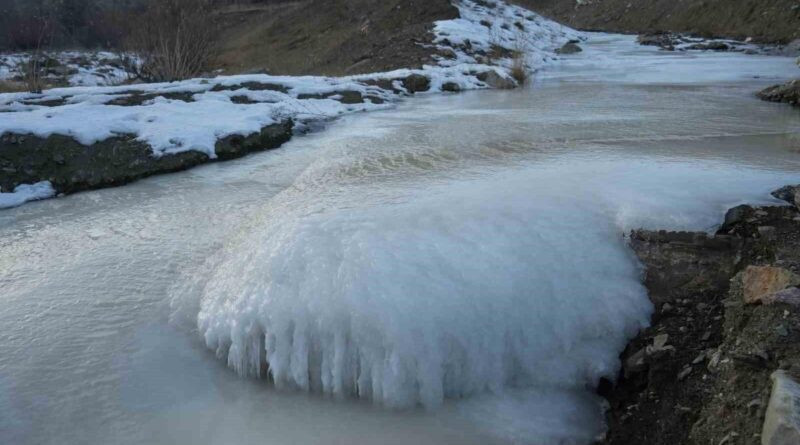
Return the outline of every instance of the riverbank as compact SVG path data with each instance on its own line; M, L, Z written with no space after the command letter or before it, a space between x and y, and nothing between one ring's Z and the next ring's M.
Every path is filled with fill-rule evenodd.
M800 195L797 187L786 187L772 193L775 198L787 201L790 205L758 207L742 205L728 211L723 224L715 234L637 230L630 234L630 245L645 267L644 281L656 310L651 326L632 340L621 356L623 368L616 386L601 385L601 393L609 400L607 444L738 444L759 443L770 399L774 373L780 370L795 378L800 377L800 286ZM784 434L794 434L791 426Z
M145 176L186 169L202 163L239 157L254 151L276 148L297 133L319 126L326 121L347 114L388 108L403 98L420 93L436 93L489 88L513 88L524 82L528 75L559 58L556 51L569 41L579 40L580 34L524 9L501 2L490 3L462 0L454 3L460 17L432 22L431 44L421 45L437 63L419 68L342 77L253 75L223 76L170 83L52 89L39 93L0 93L0 193L11 194L0 202L24 202L30 188L19 186L35 184L59 194L123 184ZM42 199L42 193L35 193L29 199Z

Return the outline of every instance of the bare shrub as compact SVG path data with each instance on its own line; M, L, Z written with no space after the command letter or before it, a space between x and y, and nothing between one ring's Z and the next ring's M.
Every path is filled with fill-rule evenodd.
M512 60L510 70L510 74L520 85L524 85L528 80L530 75L528 55L530 52L530 46L527 34L523 31L518 31L515 36L515 43L511 55Z
M51 59L44 54L43 49L50 35L51 23L46 17L36 18L37 27L34 29L38 34L32 37L32 53L29 59L23 68L23 80L26 86L27 91L34 93L41 93L44 88L44 84L43 79L47 72Z
M212 0L151 0L129 35L128 43L129 49L139 54L143 60L139 70L139 77L149 81L172 81L184 79L199 75L203 72L214 55L216 38L218 27Z
M527 58L524 52L520 51L514 51L512 58L512 64L510 70L511 75L520 85L524 85L528 81L529 75L527 64Z

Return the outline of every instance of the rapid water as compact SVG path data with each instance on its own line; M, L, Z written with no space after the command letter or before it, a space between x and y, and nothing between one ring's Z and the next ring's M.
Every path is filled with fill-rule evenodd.
M670 54L635 45L631 37L593 35L586 52L540 74L532 90L423 97L408 101L395 110L348 117L313 135L297 138L279 150L115 188L30 204L0 213L0 443L400 444L585 443L602 430L601 402L588 389L602 376L616 373L618 351L647 319L651 309L639 279L640 270L621 236L634 227L712 230L727 207L743 202L771 202L767 193L781 184L800 182L800 113L787 106L763 103L752 96L758 88L799 74L791 59L733 54Z

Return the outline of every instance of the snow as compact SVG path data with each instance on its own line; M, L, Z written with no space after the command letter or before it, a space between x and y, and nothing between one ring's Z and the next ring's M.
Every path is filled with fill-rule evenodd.
M122 72L111 71L107 78L99 75L100 67L106 67L114 54L100 53L94 54L92 67L79 69L70 82L81 87L51 89L41 94L16 93L0 95L0 132L27 133L42 137L58 134L70 136L87 145L124 134L134 136L151 147L155 156L194 150L216 157L214 147L217 140L233 134L247 136L270 124L290 118L302 126L310 121L330 119L346 114L388 108L402 96L369 84L381 79L394 80L394 88L405 92L398 80L415 73L430 78L430 93L441 92L444 83L453 83L463 90L488 88L476 77L477 73L493 70L508 78L512 60L499 58L491 66L475 52L490 50L493 44L507 49L524 48L531 69L554 59L553 50L579 34L526 10L497 1L491 9L470 0L456 2L462 18L437 22L435 28L437 46L441 49L450 48L456 59L440 59L437 66L426 66L418 70L403 69L390 72L336 78L316 76L297 77L262 75L223 76L210 79L193 79L179 82L136 85L102 86L122 77ZM129 97L134 94L155 96L141 105L127 106L108 104L113 101ZM336 93L354 91L365 97L364 103L344 104L337 100ZM5 72L25 61L25 56L11 55L2 59ZM278 85L286 92L244 87L247 82ZM172 93L191 93L192 101L155 97ZM233 103L232 98L245 95L252 104ZM66 53L60 56L67 61L77 59L78 53ZM331 95L326 98L300 98L301 95ZM491 29L479 24L487 19L493 22ZM524 32L517 27L516 22L524 22ZM50 106L54 100L65 103Z
M135 56L128 54L116 54L104 51L95 52L89 51L62 51L60 52L44 52L43 57L57 61L57 66L51 67L53 72L49 73L45 78L52 79L64 78L72 86L90 86L113 85L122 83L131 77L131 73L124 68L125 62L136 64L141 63ZM25 65L29 63L32 57L31 53L14 53L10 54L0 54L0 80L13 80L22 76L25 70Z
M55 196L56 193L49 181L43 181L32 185L24 184L17 186L13 192L9 193L0 193L0 209L15 207L30 201L46 199Z
M461 18L436 22L434 32L436 36L435 42L442 49L454 49L457 56L456 61L440 60L440 64L447 65L466 63L476 63L486 59L479 56L480 52L488 53L495 46L523 54L529 70L535 70L550 62L557 60L554 50L560 47L569 40L581 40L582 34L578 32L523 8L500 1L482 1L464 0L457 3ZM513 62L510 58L498 58L491 61L508 70Z

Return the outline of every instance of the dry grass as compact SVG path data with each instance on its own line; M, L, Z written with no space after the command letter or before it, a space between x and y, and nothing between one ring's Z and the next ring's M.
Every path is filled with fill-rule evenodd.
M512 58L512 65L510 71L511 76L517 81L519 85L524 85L529 79L529 72L527 66L527 60L526 53L522 51L514 51Z
M8 81L0 80L0 93L9 93L24 92L28 91L28 87L24 82L12 81Z

